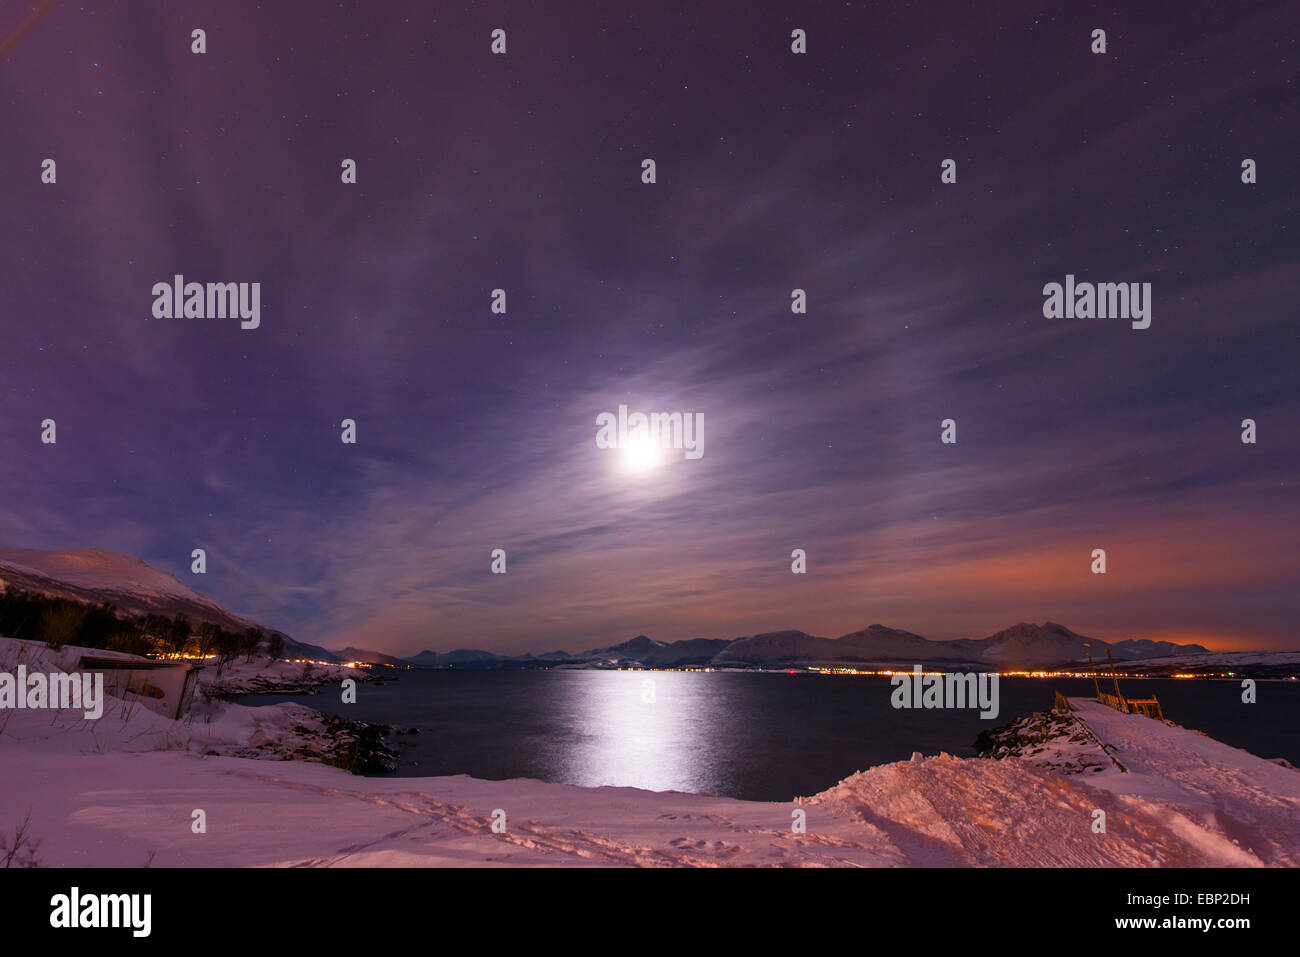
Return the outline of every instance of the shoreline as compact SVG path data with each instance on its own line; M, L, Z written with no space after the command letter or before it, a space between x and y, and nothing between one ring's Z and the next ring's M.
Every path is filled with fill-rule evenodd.
M1003 717L988 721L935 724L933 711L909 734L909 723L871 712L869 707L861 716L870 729L878 719L894 729L887 737L893 744L878 745L855 731L837 738L824 721L810 725L825 748L834 745L836 759L804 763L796 752L785 763L769 752L749 764L742 773L728 773L723 778L711 773L715 765L723 768L728 760L719 746L696 740L688 731L672 739L684 746L708 747L693 767L645 775L609 749L615 745L601 732L575 753L577 771L566 770L573 763L491 757L491 736L521 716L544 723L542 747L566 747L574 729L562 722L552 728L546 676L505 681L506 693L534 703L513 718L460 725L453 711L421 702L459 685L450 675L423 681L418 674L391 693L391 699L377 689L365 691L358 709L339 705L336 699L301 698L301 705L346 719L358 713L368 722L387 725L386 742L400 757L394 769L363 772L409 778L466 773L494 780L519 772L551 783L597 786L608 784L650 788L684 788L716 796L760 801L791 799L795 794L809 794L831 785L844 775L905 759L918 748L928 755L945 751L969 759L980 755L979 738L1051 706L1052 683L1008 681L1003 689ZM1283 731L1269 732L1271 725L1236 727L1235 720L1262 721L1278 712L1276 701L1258 716L1237 717L1235 708L1220 704L1224 696L1207 688L1205 697L1182 680L1180 698L1173 698L1173 678L1152 678L1168 713L1177 714L1190 732L1207 735L1272 763L1300 763L1295 754L1296 737ZM726 699L748 684L732 684L731 673L708 676L682 673L681 689L668 698L694 706L693 701ZM480 672L473 672L474 700L489 707L496 683ZM1092 698L1092 680L1076 679L1056 687L1067 694ZM425 740L399 737L413 724L439 732ZM630 683L627 694L637 696L639 679L627 673L622 680ZM265 707L278 703L267 694L250 707ZM586 699L586 682L577 683L577 691L563 693ZM701 720L718 720L712 707L700 713ZM747 747L763 747L754 734L746 736ZM565 669L566 688L580 673ZM744 672L786 678L786 672ZM809 686L806 692L821 702L821 693ZM449 751L435 747L447 735ZM467 749L485 735L478 751ZM604 696L601 682L595 680L597 695ZM1279 700L1285 703L1297 700L1291 693ZM800 691L791 700L810 700ZM1182 705L1170 712L1170 699ZM661 683L660 690L679 686ZM857 692L849 691L848 698L856 699ZM780 701L790 696L777 692Z
M965 759L939 754L865 769L821 793L787 802L760 802L614 787L587 788L522 779L491 781L461 776L418 778L360 778L316 762L258 761L180 751L56 755L33 747L0 748L10 788L0 798L0 826L29 813L45 866L143 866L147 854L155 866L612 866L625 867L840 866L1021 867L1300 866L1300 774L1182 729L1130 715L1103 714L1095 703L1077 701L1082 719L1128 768L1069 774L1025 758ZM192 834L189 820L196 807L207 811L207 833ZM1092 830L1097 810L1106 814L1106 834ZM804 831L791 826L802 811Z
M243 866L990 867L1096 867L1300 866L1300 772L1174 724L1114 711L1086 698L1070 698L1070 714L1046 712L995 730L988 757L960 758L943 753L868 767L819 792L787 801L759 801L626 787L584 787L520 778L493 781L464 775L417 777L355 775L363 749L394 732L391 725L355 727L292 701L253 708L199 694L189 714L178 721L112 697L99 721L62 711L10 711L0 715L0 834L14 835L21 824L36 866ZM60 651L27 647L28 666L58 667ZM267 678L274 668L253 663L222 678L259 671ZM196 810L204 811L205 831L191 829ZM0 654L17 647L5 639Z

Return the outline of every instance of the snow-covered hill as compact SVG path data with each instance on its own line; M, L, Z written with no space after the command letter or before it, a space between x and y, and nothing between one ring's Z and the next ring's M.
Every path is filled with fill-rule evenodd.
M284 640L283 655L333 662L345 660L322 648L298 642L249 618L230 612L215 600L133 556L102 549L51 550L22 548L0 548L0 590L10 589L94 604L111 604L123 615L157 614L170 619L185 617L194 626L207 622L237 633L256 627L268 635L279 634Z
M130 614L159 614L171 618L183 616L194 622L210 622L232 630L261 627L251 620L229 612L213 599L183 584L171 575L154 568L138 558L102 549L50 550L19 548L0 548L0 586L85 602L113 604L121 611Z
M1292 678L1300 673L1300 652L1268 651L1249 651L1245 652L1195 652L1170 656L1152 657L1133 662L1121 662L1117 664L1118 670L1153 675L1181 673L1190 671L1260 678Z

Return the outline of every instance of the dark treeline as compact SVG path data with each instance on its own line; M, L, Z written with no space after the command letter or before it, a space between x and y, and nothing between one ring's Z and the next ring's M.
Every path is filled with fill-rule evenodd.
M124 616L112 604L87 604L67 599L13 590L0 591L0 636L44 641L53 648L71 645L143 655L187 654L217 657L220 663L231 662L242 654L250 661L264 643L272 657L279 657L284 640L276 633L269 637L260 629L230 631L207 621L195 627L186 617L170 618L160 615Z

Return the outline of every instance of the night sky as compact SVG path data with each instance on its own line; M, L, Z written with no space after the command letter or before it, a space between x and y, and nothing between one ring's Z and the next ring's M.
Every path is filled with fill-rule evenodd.
M478 646L503 653L597 647L644 633L665 641L796 628L832 637L879 621L933 638L980 637L1021 620L1052 620L1103 639L1165 638L1225 647L1300 647L1298 362L1300 14L1295 3L824 3L499 3L63 3L14 36L33 4L0 2L0 191L0 545L126 551L298 640L400 653ZM703 412L705 455L636 472L595 441L597 414L630 410ZM1069 274L1088 281L1153 283L1152 327L1136 331L1123 319L1045 319L1042 287ZM261 328L226 319L153 319L151 287L180 273L192 281L261 282ZM189 574L192 548L208 549L208 575ZM957 419L957 444L940 444L940 420ZM508 574L490 574L491 549L507 550ZM808 574L791 574L791 549L807 550ZM808 290L808 314L790 312L793 288ZM791 53L791 29L807 30L808 54ZM356 186L339 181L343 158L358 162ZM1257 420L1258 444L1241 443L1242 419ZM1242 159L1258 162L1258 184L1241 183ZM207 54L191 54L192 29L207 30ZM57 445L39 441L44 418L57 420ZM1107 54L1090 52L1092 29L1107 30ZM490 312L492 289L507 290L507 314ZM357 444L340 442L342 419L357 420ZM1089 571L1096 547L1107 549L1107 575ZM957 160L957 183L939 182L943 159ZM507 30L507 55L489 51L496 27ZM57 184L40 182L44 158L57 160ZM657 183L641 183L642 159L656 160Z

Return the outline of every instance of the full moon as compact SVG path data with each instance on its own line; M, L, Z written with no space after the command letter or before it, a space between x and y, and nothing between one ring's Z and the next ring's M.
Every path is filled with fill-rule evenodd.
M654 468L660 463L660 449L646 437L628 441L622 452L622 464L624 471L635 473L642 473Z

